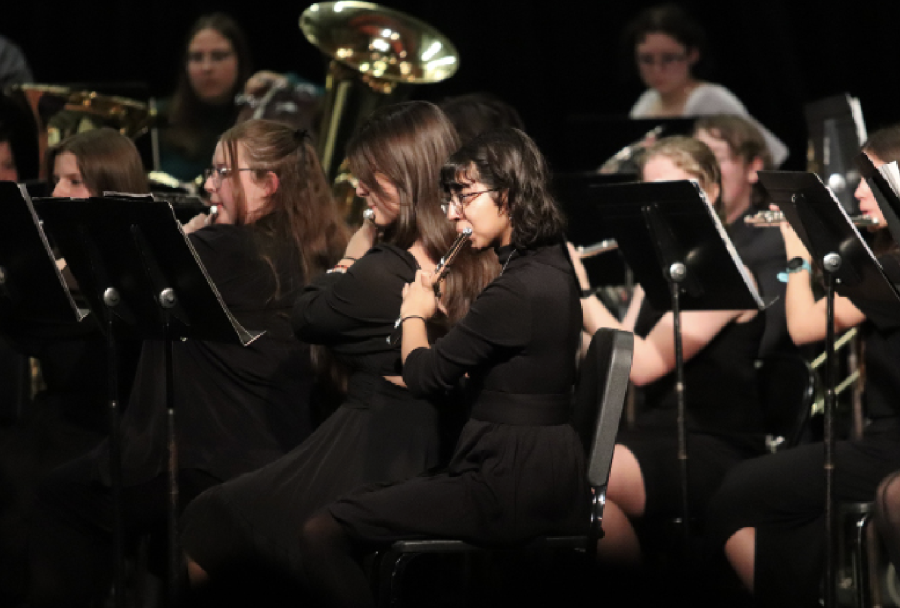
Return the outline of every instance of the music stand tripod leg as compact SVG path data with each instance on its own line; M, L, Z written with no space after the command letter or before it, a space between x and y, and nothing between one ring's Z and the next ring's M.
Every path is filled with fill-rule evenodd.
M673 317L675 357L677 412L677 456L679 463L681 494L682 527L684 551L688 551L690 539L690 515L688 491L688 468L684 368L683 349L680 310L680 295L681 283L686 276L687 268L682 262L675 262L669 268Z
M169 312L177 303L174 290L166 288L159 294L159 303L162 308L163 316L167 419L168 474L167 533L168 546L167 593L169 600L169 606L176 606L178 599L178 585L180 558L177 540L177 521L179 496L178 473L178 460L175 421L174 389L173 338L171 330L171 316Z
M835 389L837 373L837 364L835 354L834 308L835 290L835 272L840 268L841 262L840 254L830 253L823 257L826 283L826 388L824 418L824 431L823 446L824 450L826 562L824 593L824 608L833 608L837 606L836 590L837 576L836 560L837 556L837 537L838 531L834 500L834 452L835 436L834 421L836 402L836 394Z
M117 350L114 330L115 316L113 310L121 301L117 290L111 287L103 292L103 301L106 307L108 387L109 445L109 460L113 518L112 525L113 535L113 600L115 608L125 608L124 531L124 523L122 499L122 484L121 447L119 421L118 380Z

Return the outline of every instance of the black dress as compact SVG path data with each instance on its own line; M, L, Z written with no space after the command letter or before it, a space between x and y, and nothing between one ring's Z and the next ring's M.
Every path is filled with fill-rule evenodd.
M272 242L247 226L216 225L190 234L191 242L228 307L244 327L267 332L247 347L191 339L173 343L175 417L182 499L184 503L210 485L262 466L288 451L311 432L309 399L312 382L308 346L294 339L290 325L290 307L304 284L294 246ZM104 442L95 451L52 472L41 484L30 527L29 548L33 604L78 606L102 586L111 566L111 497L108 481L108 445ZM129 537L166 526L166 409L163 348L160 342L148 341L144 344L130 401L121 421L125 530ZM263 250L271 257L268 261L260 257Z
M187 508L182 519L182 542L187 554L212 575L264 565L294 579L302 566L297 544L300 527L308 517L343 494L363 484L378 481L395 481L411 477L446 461L456 436L451 410L440 407L443 395L429 401L412 396L409 391L382 378L400 374L400 346L388 344L401 303L403 286L415 279L416 260L408 251L392 246L379 244L344 273L325 274L308 287L294 308L293 321L298 337L313 343L324 344L352 370L346 400L302 445L266 467L205 492Z
M764 453L764 436L754 366L765 322L759 314L751 320L743 323L730 322L684 366L688 456L688 494L693 515L702 515L708 501L729 468L742 460ZM638 395L638 410L634 429L621 430L616 441L630 449L639 462L646 492L645 516L674 516L680 514L680 467L677 455L675 369L661 378L641 388ZM662 316L645 299L635 326L635 334L645 338Z
M746 527L756 528L756 541L754 593L761 605L799 607L819 605L825 554L825 481L823 444L813 443L745 462L732 470L711 502L708 523L711 546L718 552L735 532ZM835 445L834 493L836 501L868 502L873 500L878 483L900 465L900 331L884 319L883 311L870 309L863 303L853 302L868 318L858 327L865 346L865 404L867 423L861 439L837 441ZM896 255L880 258L886 274L896 283L900 277Z
M468 373L475 390L474 405L447 471L383 487L369 486L342 498L327 508L352 540L365 543L385 543L399 538L450 537L484 544L516 542L541 534L583 532L587 524L587 496L583 448L569 420L576 351L579 342L582 320L576 280L564 248L555 245L531 250L498 252L506 270L479 295L467 316L429 349L420 348L411 353L404 364L404 378L412 393L426 395L447 389Z

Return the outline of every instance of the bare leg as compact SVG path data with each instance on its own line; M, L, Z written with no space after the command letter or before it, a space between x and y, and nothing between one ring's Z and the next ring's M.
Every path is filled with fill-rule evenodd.
M756 529L752 527L747 527L739 530L728 539L725 544L725 554L732 567L745 587L752 593L754 589L754 569L756 534Z
M188 579L191 587L200 587L208 583L209 579L208 573L196 562L192 560L189 556L185 556L187 567Z
M603 527L606 536L598 543L598 557L601 561L617 563L625 565L638 565L641 557L640 545L630 518L642 517L644 511L646 496L640 467L633 453L624 446L616 445L612 464L607 492L607 503L604 510Z
M638 461L632 452L627 447L616 444L611 468L607 494L607 498L618 505L629 518L638 518L643 516L646 502L646 495L643 477Z
M603 524L604 536L598 543L598 560L605 563L613 563L628 566L639 566L641 558L640 545L634 529L630 521L623 511L613 502L607 501L604 510Z

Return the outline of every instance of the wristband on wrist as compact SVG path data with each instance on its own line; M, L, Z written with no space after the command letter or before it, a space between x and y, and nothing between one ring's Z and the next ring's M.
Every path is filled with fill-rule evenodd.
M791 259L788 263L785 271L778 273L777 277L779 281L786 283L788 280L790 274L794 274L799 272L805 270L811 274L812 272L810 264L808 261L801 257L798 256Z
M407 315L409 316L402 317L400 320L399 324L401 324L406 321L410 319L419 319L423 321L423 323L427 322L427 321L423 316L417 315Z
M594 289L592 288L588 288L584 289L581 289L580 296L581 299L586 299L594 295Z
M326 273L334 273L336 272L341 273L345 273L349 269L350 265L342 264L338 263L332 268L327 270Z

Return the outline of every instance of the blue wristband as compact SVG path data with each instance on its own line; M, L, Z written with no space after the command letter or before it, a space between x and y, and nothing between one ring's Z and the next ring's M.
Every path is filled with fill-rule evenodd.
M787 283L789 278L789 274L793 274L805 270L811 274L812 270L808 261L798 256L790 260L785 271L778 273L777 277L780 282Z

